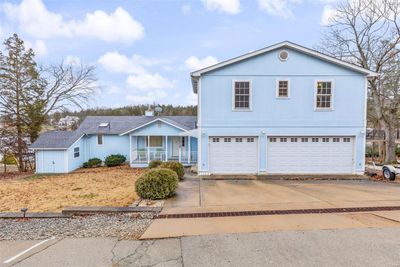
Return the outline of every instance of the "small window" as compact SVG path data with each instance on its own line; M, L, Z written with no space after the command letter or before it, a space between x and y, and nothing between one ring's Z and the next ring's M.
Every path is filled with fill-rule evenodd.
M280 142L287 142L287 138L280 138Z
M224 138L224 142L231 142L231 138Z
M236 138L235 141L238 142L242 142L242 138Z
M212 142L219 142L219 138L212 138Z
M329 138L322 138L322 142L329 142Z
M97 134L97 145L103 145L103 135L99 134L98 136Z
M161 136L150 136L150 143L150 147L159 147L157 148L163 147L163 137ZM146 147L148 147L149 146L148 143L148 138L144 139L146 140Z
M270 138L270 142L276 142L277 140L277 138Z
M74 150L74 158L78 158L80 155L80 148L79 147L75 147Z
M289 55L287 51L285 50L281 50L279 53L279 59L282 61L286 61L288 59Z
M312 142L319 142L319 138L312 138Z
M297 142L298 140L298 138L291 138L291 142Z
M235 81L234 84L234 109L241 110L249 110L250 108L250 82L248 81Z
M254 138L250 137L252 138L247 138L247 142L251 143L254 142Z
M308 142L308 138L301 138L301 142Z
M316 108L319 109L331 109L332 107L332 82L317 82L317 86L316 91L317 89L316 96Z
M287 80L280 80L279 82L278 80L277 97L280 98L288 98L289 96L289 81Z
M350 142L350 138L346 137L347 138L343 138L343 142Z
M340 138L333 138L333 142L339 142L340 140Z

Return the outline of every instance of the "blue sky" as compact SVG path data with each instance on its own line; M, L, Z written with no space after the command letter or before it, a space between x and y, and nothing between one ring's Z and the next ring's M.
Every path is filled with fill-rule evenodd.
M128 0L124 1L84 0L54 1L36 0L10 1L5 0L0 3L0 38L5 39L16 31L36 52L38 61L42 63L57 63L64 60L70 63L96 64L98 83L102 88L101 92L94 95L90 106L113 107L151 102L179 105L195 104L195 97L192 93L189 73L194 70L285 40L312 47L318 43L327 20L333 14L334 0L194 0L190 1L160 0Z

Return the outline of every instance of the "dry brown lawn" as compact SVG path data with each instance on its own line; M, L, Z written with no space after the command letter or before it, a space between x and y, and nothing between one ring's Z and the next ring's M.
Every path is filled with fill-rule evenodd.
M17 212L23 207L27 207L31 211L60 211L67 206L129 206L137 197L134 184L137 177L144 170L133 169L128 166L120 166L111 168L103 167L92 169L81 169L69 174L57 175L35 175L28 178L12 179L0 180L0 211Z

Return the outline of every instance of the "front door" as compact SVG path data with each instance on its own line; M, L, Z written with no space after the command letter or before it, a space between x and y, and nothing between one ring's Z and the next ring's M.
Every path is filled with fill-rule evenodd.
M181 137L172 137L172 157L178 157L179 155L179 150Z

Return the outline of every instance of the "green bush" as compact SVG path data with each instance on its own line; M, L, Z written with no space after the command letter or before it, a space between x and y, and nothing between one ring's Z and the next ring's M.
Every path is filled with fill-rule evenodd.
M93 168L101 166L102 162L102 160L98 158L92 158L90 159L86 162L83 163L83 168Z
M120 154L113 154L106 157L104 162L107 167L111 167L116 166L123 164L126 160L126 157Z
M379 151L375 150L374 151L371 147L367 147L366 150L365 155L366 153L366 157L379 157Z
M158 167L163 168L165 168L173 170L177 174L179 179L181 180L183 177L185 173L185 170L182 164L178 162L174 162L170 161L172 162L164 162Z
M395 152L396 156L400 157L400 147L399 146L397 147L396 148Z
M147 199L163 199L174 195L176 189L178 185L178 178L177 174L173 171L169 169L161 168L155 168L148 171L140 175L136 181L135 184L136 193L142 198Z
M151 169L159 167L162 163L162 161L160 160L153 160L150 162L148 167Z
M10 154L5 154L7 155L4 155L1 161L2 164L13 165L17 164L17 162L14 156Z

